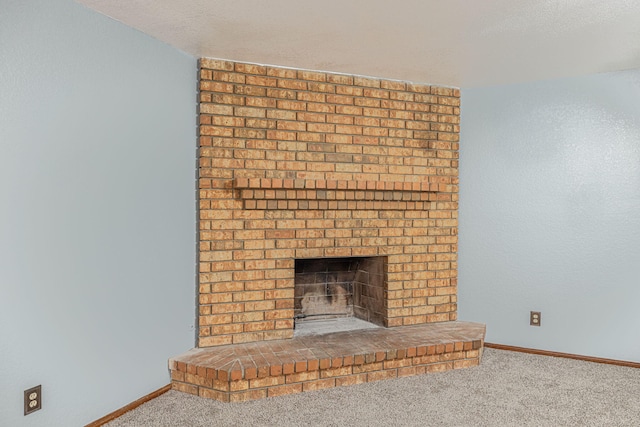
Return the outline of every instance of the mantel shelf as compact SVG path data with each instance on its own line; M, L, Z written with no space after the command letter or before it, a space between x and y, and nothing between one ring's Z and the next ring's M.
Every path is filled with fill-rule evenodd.
M446 184L434 182L397 182L375 181L333 180L280 179L269 178L235 178L234 185L235 189L282 190L332 190L387 191L414 192L433 192L446 191Z
M293 210L301 209L324 210L417 210L430 209L431 203L438 200L438 192L446 189L446 185L441 183L354 181L338 180L334 181L255 178L239 178L234 181L234 188L239 191L239 197L244 200L244 209Z

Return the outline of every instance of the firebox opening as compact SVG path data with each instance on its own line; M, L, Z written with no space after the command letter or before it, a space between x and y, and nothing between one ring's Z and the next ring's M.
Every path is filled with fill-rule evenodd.
M300 259L295 261L295 283L294 312L296 335L312 330L318 333L342 330L350 330L376 326L384 326L384 295L386 268L386 257L351 257L345 258Z

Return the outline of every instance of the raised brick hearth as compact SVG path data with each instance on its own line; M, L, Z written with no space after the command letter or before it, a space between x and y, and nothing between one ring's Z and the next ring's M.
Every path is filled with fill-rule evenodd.
M288 340L268 341L192 350L169 361L173 389L226 402L236 402L334 387L476 366L480 361L485 330L483 325L465 322L448 322L435 324L392 328L382 328L300 337Z
M198 350L172 365L174 385L179 389L225 400L240 400L349 383L478 364L483 333L453 337L436 334L457 328L457 273L459 90L414 83L201 58L199 104L199 267ZM321 338L294 336L295 319L307 319L316 315L355 316L384 328L325 335ZM314 282L299 271L308 260L346 265ZM357 264L358 277L346 278ZM335 344L336 353L324 344Z

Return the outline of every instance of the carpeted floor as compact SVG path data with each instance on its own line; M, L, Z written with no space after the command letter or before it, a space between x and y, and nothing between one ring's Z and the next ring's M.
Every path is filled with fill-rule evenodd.
M171 391L145 404L108 424L108 427L133 426L279 426L577 426L640 426L640 369L622 367L491 349L486 349L480 367L304 393L243 403L228 404Z

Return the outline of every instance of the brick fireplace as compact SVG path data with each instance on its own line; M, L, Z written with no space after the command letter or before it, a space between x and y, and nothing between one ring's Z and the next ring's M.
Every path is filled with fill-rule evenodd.
M408 327L441 323L456 324L457 256L459 93L457 89L373 78L274 67L210 59L200 59L199 218L199 263L198 348L202 349L292 339L296 319L335 309L334 315L355 315L385 328L383 333ZM451 353L458 351L457 359L477 362L484 328L480 337L452 341ZM175 359L171 365L177 389L195 392L184 384L189 364ZM246 372L212 366L216 380L220 374L229 381L246 380ZM372 264L375 273L350 273L364 264ZM230 400L233 390L226 386L226 395L213 397ZM446 344L438 354L434 343L433 355L446 354ZM196 385L208 378L206 367ZM330 276L327 265L340 266ZM369 274L379 276L378 280L364 281ZM198 366L192 367L192 375L198 375Z

